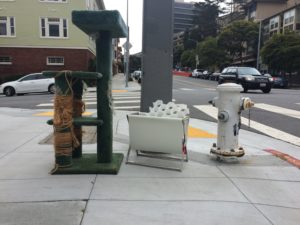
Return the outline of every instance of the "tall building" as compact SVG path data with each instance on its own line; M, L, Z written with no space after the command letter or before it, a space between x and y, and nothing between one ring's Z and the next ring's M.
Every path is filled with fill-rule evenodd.
M15 75L19 75L46 70L76 70L87 71L89 66L90 60L95 57L95 46L94 39L84 33L72 24L71 15L72 10L95 10L104 9L104 5L102 0L77 0L75 1L69 0L2 0L0 2L0 76Z
M194 3L190 2L191 3L186 3L182 0L176 0L174 3L174 13L173 11L174 17L174 34L182 32L189 28L191 28L194 26L193 21L194 17L196 14L196 10L194 6Z

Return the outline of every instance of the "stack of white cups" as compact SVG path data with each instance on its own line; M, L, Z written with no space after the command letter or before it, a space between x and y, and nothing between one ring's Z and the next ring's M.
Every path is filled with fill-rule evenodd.
M184 118L188 113L189 115L189 110L186 105L182 104L177 104L177 106L174 102L170 102L166 104L164 104L162 100L158 100L153 103L153 107L149 107L149 111L148 115L153 116L161 117L165 117Z

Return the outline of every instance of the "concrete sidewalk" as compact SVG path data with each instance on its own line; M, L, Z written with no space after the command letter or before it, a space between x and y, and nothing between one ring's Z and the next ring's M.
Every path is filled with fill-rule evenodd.
M42 140L52 132L52 127L46 125L47 117L35 116L37 110L14 109L10 108L0 108L0 216L0 225L31 225L35 224L46 225L60 224L65 225L97 225L101 224L118 225L142 225L147 224L164 225L169 224L188 225L203 224L213 225L217 224L224 225L267 225L271 224L290 225L298 225L300 220L300 170L289 163L268 153L263 149L273 149L289 155L300 160L300 148L290 144L261 135L241 130L240 135L240 143L245 149L247 155L235 161L225 162L216 161L209 153L212 144L216 138L189 138L187 147L189 152L190 160L185 166L183 172L173 171L123 164L118 175L53 175L49 174L54 165L54 153L53 146L38 144ZM126 154L128 147L128 125L125 116L131 112L119 111L114 111L114 151ZM215 123L198 120L192 118L189 126L203 130L216 135L217 127ZM130 81L128 88L123 87L123 78L120 74L113 78L113 90L139 91L139 84ZM86 144L83 148L85 153L96 153L96 144Z

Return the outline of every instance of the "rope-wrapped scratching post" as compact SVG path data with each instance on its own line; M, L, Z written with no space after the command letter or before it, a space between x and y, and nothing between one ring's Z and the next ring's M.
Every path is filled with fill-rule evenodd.
M55 162L57 167L68 167L72 165L72 153L74 146L78 146L79 144L74 134L73 125L73 99L72 80L67 75L69 73L64 71L59 73L55 76L56 93L54 101L54 120L53 118L54 135Z

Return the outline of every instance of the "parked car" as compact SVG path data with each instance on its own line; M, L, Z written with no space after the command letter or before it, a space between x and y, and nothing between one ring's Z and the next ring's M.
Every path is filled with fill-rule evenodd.
M203 72L201 78L205 79L209 79L210 73L210 72L206 70L204 71Z
M192 77L196 78L200 78L202 75L204 71L203 69L194 69L192 73Z
M141 83L142 75L142 71L141 70L137 70L133 72L132 75L133 78L139 82L137 83Z
M273 84L273 80L272 77L265 76L261 74L258 70L252 67L228 67L224 69L219 77L219 84L231 82L239 84L241 84L243 88L244 92L246 92L251 89L252 90L259 89L263 91L265 93L269 93L271 90Z
M54 78L49 78L45 77L42 73L34 73L25 76L15 81L7 82L0 85L0 93L2 93L6 95L7 96L12 96L16 94L19 95L28 93L41 92L46 92L55 93L55 91Z
M283 88L287 88L288 86L288 78L284 75L274 75L272 76L273 82L273 87Z
M219 80L219 76L222 74L219 72L216 72L212 73L209 77L210 80L213 80L218 81Z

